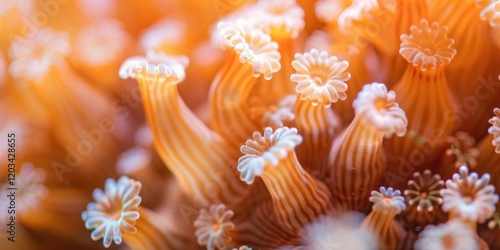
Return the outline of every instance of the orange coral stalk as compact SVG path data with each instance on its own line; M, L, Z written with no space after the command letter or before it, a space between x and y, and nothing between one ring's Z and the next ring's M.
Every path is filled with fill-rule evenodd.
M270 37L262 31L253 27L253 24L249 21L240 19L235 22L220 22L218 26L224 38L229 50L228 56L213 82L210 91L210 98L209 100L212 118L211 123L213 129L224 137L235 148L242 144L247 136L260 128L258 122L251 119L251 115L247 103L251 91L257 81L256 77L263 75L266 80L270 80L273 76L281 67L279 61L280 55L277 50L278 46L275 42L272 42Z
M351 124L339 137L335 142L330 153L330 157L328 165L331 166L331 180L332 192L339 200L343 206L351 210L358 210L366 207L366 200L368 200L370 190L376 187L385 168L385 157L383 153L382 144L384 136L389 137L395 134L402 137L406 132L407 120L404 112L395 101L396 96L393 90L388 92L384 84L377 83L373 83L364 86L363 90L359 94L353 105L356 111L356 116Z
M140 206L138 210L140 217L135 225L137 232L134 234L123 234L123 241L132 249L152 249L156 250L169 249L180 249L185 248L189 241L187 233L178 227L175 222L175 219Z
M392 32L395 45L393 52L396 52L398 49L399 38L400 34L405 34L412 25L417 25L422 18L427 18L428 12L428 5L427 1L415 0L397 0L399 1L394 1L396 14L391 22L392 27ZM387 72L389 72L386 82L389 87L398 82L398 81L405 71L407 64L405 60L400 57L397 53L393 53L392 55L382 55L383 66ZM391 2L386 0L385 0L385 2Z
M246 220L239 223L236 228L236 234L239 242L243 242L252 246L258 249L276 249L282 246L299 244L300 238L300 231L284 230L279 215L275 213L274 205L272 200L266 200L255 204L253 209L248 215Z
M481 21L481 7L487 7L483 4L490 1L478 0L465 0L463 1L432 1L429 7L429 21L435 21L444 26L449 27L448 36L453 38L455 42L454 46L458 52L453 61L446 69L446 75L451 91L455 96L458 103L462 104L464 100L470 93L474 93L475 88L480 84L480 80L486 71L487 67L482 66L486 62L490 62L493 57L494 53L490 53L494 45L490 42L483 42L490 39L491 31L487 22ZM469 126L467 122L463 122L460 130L472 133L475 127ZM469 48L477 48L472 51Z
M428 8L426 1L412 0L391 1L385 0L359 0L354 2L347 9L343 11L339 17L339 26L342 31L347 32L356 32L374 44L376 48L380 50L383 54L391 56L397 56L396 52L398 47L399 39L399 35L405 32L412 25L416 23L421 19L426 17Z
M399 36L407 31L411 25L417 24L421 19L427 17L428 9L427 2L419 0L401 0L397 1L379 0L359 0L353 2L351 6L344 10L339 17L339 26L341 31L345 33L354 33L354 36L363 38L371 42L380 53L381 61L381 66L384 71L390 73L385 76L384 81L388 87L392 87L400 78L406 67L405 61L401 59L397 53L399 46Z
M260 80L252 94L254 96L260 96L265 102L274 104L286 95L290 94L294 94L293 87L289 81L289 76L294 72L291 64L294 59L294 55L298 50L297 38L305 26L303 9L297 4L295 0L260 0L254 5L253 13L259 18L255 25L260 28L270 35L274 41L278 43L278 50L281 55L280 62L282 66L281 71L274 75L269 83ZM273 93L271 96L267 93Z
M452 48L453 39L446 37L447 27L441 27L436 23L432 23L430 27L426 20L421 20L419 26L412 26L410 35L402 35L400 53L409 64L403 76L394 88L400 99L400 105L406 111L408 119L408 134L402 138L396 138L389 143L389 155L395 156L390 160L391 170L398 165L401 158L411 160L416 170L436 160L437 156L443 153L447 136L451 135L456 117L453 106L454 102L447 85L444 69L454 57L456 50ZM423 157L413 159L415 152L422 152ZM394 158L400 156L398 160Z
M185 74L184 70L189 60L185 57L172 58L161 53L149 53L146 58L138 57L131 58L123 63L120 72L122 78L136 78L139 84L143 98L144 106L149 124L153 132L155 146L162 160L172 172L184 192L203 205L211 201L223 201L231 205L240 198L243 187L229 166L236 154L225 140L205 126L189 109L182 100L175 85L184 80Z
M297 83L296 91L300 97L297 101L294 109L295 117L295 125L304 139L304 143L297 147L297 154L300 162L306 166L306 170L310 173L316 176L325 176L326 170L327 159L334 136L334 132L339 129L339 122L332 109L329 109L330 105L340 100L345 100L346 96L345 92L348 86L345 82L350 79L350 74L346 72L349 63L346 61L340 61L334 56L330 56L324 51L320 53L318 50L314 49L309 52L295 55L295 59L291 64L297 72L291 75L291 80Z
M401 213L406 207L402 196L399 190L393 190L393 188L380 187L380 192L376 191L371 191L371 196L369 200L375 204L372 207L372 212L363 220L362 227L371 231L378 240L379 249L401 249L403 240L406 236L406 232L398 222L394 220L397 214Z
M274 211L278 218L280 225L288 230L296 230L314 219L316 216L330 212L330 196L324 185L320 182L312 178L302 167L298 161L294 149L295 147L302 142L302 137L297 134L297 129L284 127L274 131L268 126L264 131L263 135L257 132L253 133L253 140L247 140L246 144L241 147L241 151L244 155L238 160L238 169L241 173L241 179L249 184L253 183L255 178L259 176L262 178L268 190L272 197Z

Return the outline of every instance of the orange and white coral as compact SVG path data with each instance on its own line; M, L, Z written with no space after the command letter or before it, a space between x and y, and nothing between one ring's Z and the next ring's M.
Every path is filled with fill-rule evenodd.
M467 167L463 166L459 168L459 173L453 175L453 180L446 180L446 188L441 190L441 194L443 198L442 210L450 213L452 218L459 218L465 221L475 223L483 223L495 213L495 205L498 201L499 197L495 192L495 188L493 185L489 185L490 178L489 174L484 174L479 178L478 173L470 173Z
M218 205L211 205L208 210L206 209L202 209L199 215L195 221L194 220L194 225L196 229L195 234L198 244L202 246L206 246L207 250L218 249L225 249L231 240L231 231L235 229L235 225L230 221L234 214L232 210L227 210L224 204L220 204Z
M445 224L435 225L428 225L422 232L419 237L414 246L416 250L433 249L457 249L470 250L474 249L478 250L479 248L476 242L475 233L461 222L458 220L452 220Z
M324 51L320 52L314 48L311 51L303 54L296 54L292 65L297 72L291 75L291 80L297 83L296 90L300 95L300 99L303 100L310 99L314 106L321 104L326 108L330 107L331 103L346 99L345 91L347 90L348 86L345 82L350 79L350 74L345 72L349 65L347 61L340 61L334 56L329 56L327 52Z
M457 52L454 48L450 48L454 43L453 39L447 37L448 28L445 25L440 27L437 22L433 22L429 28L428 20L422 19L418 27L412 25L410 35L405 34L401 35L401 48L399 52L405 59L414 66L419 67L422 71L429 70L434 70L438 68L442 68L449 64Z
M221 30L222 34L226 40L226 44L230 47L234 48L234 50L239 56L239 63L249 63L252 67L254 77L258 77L262 74L266 80L270 80L273 74L280 70L280 62L279 64L280 55L277 50L278 46L277 43L271 41L271 37L267 35L261 30L253 28L251 22L240 19L234 23L228 22L222 22L218 23L217 28Z
M302 142L302 137L297 134L297 130L294 128L278 128L275 132L272 128L268 127L264 130L264 134L260 134L259 132L254 132L253 137L252 135L253 140L247 140L246 144L241 147L241 151L244 155L239 158L238 163L238 169L241 173L241 180L245 181L248 184L252 184L257 176L261 176L267 168L273 168L278 167L280 161L288 156L288 152L293 150L296 146Z
M498 224L495 214L500 172L495 164L500 162L498 87L499 0L324 0L154 1L24 1L0 2L0 26L4 35L0 40L0 132L16 132L18 171L18 233L24 240L16 247L43 245L47 248L88 249L121 243L132 249L240 249L403 248L437 248L498 248L497 232L476 225L494 217L490 224ZM130 176L107 181L82 214L91 237L74 214L83 211L95 186L125 173ZM368 216L351 224L343 216L355 210ZM1 170L2 188L9 177ZM209 48L210 32L217 48ZM1 249L12 247L2 240ZM8 149L2 144L0 155ZM24 237L27 231L34 237Z
M363 249L367 250L372 249L376 249L374 244L376 241L371 233L365 229L359 227L363 219L363 215L356 213L347 213L338 218L326 216L321 216L311 223L305 226L304 233L303 245L307 246L307 249L312 249L316 250L325 249L346 249L359 250Z
M137 230L135 225L140 216L138 209L141 199L139 195L141 188L141 183L123 176L116 181L112 179L106 180L104 192L102 189L95 189L93 193L94 202L89 203L86 211L83 212L81 216L85 223L86 229L92 229L91 238L95 241L102 239L103 244L106 248L110 247L113 241L118 245L122 243L122 234L134 234Z

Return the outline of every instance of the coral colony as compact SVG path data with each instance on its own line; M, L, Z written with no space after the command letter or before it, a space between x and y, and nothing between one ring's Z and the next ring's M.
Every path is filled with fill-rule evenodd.
M500 190L500 0L166 0L16 0L0 2L0 157L0 249L277 249L281 250L360 249L434 249L500 249L500 210L497 206Z

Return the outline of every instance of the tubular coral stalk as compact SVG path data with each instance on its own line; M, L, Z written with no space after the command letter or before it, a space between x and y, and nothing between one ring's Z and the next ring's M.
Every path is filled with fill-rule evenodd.
M354 37L339 36L338 38L331 38L342 40L341 42L332 43L331 49L331 53L338 56L339 60L347 60L349 63L350 72L356 72L349 80L349 90L345 92L347 96L345 100L332 104L332 106L336 114L341 118L342 124L342 128L348 127L355 115L352 106L353 101L356 99L357 95L362 89L365 84L372 81L373 77L369 71L366 64L366 58L368 58L374 54L373 48L359 48L352 44L354 39ZM344 38L349 40L345 42Z
M248 109L244 103L248 98L249 92L257 80L252 75L251 67L242 66L238 61L238 55L231 50L224 64L215 79L210 90L209 99L211 114L211 127L229 141L233 145L239 145L250 133L258 128L257 122L252 121Z
M293 94L293 85L291 85L289 81L289 77L293 72L291 65L293 58L294 53L298 50L293 39L289 38L274 38L278 45L278 50L281 56L280 65L281 63L282 67L279 72L277 72L269 82L259 79L257 84L255 88L252 92L252 96L258 96L264 101L268 103L276 103L283 97L290 94ZM268 93L274 93L271 95Z
M338 61L335 56L330 56L324 51L321 53L314 49L307 53L295 55L295 60L291 63L297 72L291 75L292 81L297 83L296 91L300 97L296 102L294 111L295 115L295 125L304 139L304 144L297 147L297 154L300 161L305 165L308 172L316 176L325 176L326 172L327 159L334 136L334 131L340 126L339 122L332 109L329 109L330 105L340 100L345 100L347 87L346 81L350 79L350 74L345 72L349 64L347 61Z
M372 211L365 219L362 224L362 227L371 231L375 235L378 240L379 249L400 249L403 241L406 235L406 232L398 222L394 220L397 214L401 213L406 207L404 203L404 198L400 195L400 191L389 188L381 187L380 192L372 191L370 201L375 203L373 204Z
M179 230L173 222L174 220L163 215L143 207L139 207L138 212L139 210L140 217L137 221L136 227L138 231L134 234L127 234L123 235L123 241L132 249L152 249L156 250L169 249L183 249L187 244L187 235L183 234L182 230Z
M398 161L402 158L411 161L416 170L421 170L421 166L432 164L444 150L446 139L451 134L456 118L453 106L454 101L449 91L444 70L457 51L452 48L453 40L446 37L447 27L441 27L436 23L432 23L430 28L426 20L421 20L420 25L411 27L411 35L401 35L402 40L400 53L409 63L405 73L394 89L401 101L399 103L406 113L408 118L408 133L405 137L392 140L388 145L388 154L394 156L399 156L398 160L394 158L389 159L392 171L398 165Z
M280 69L280 55L277 49L277 44L271 41L271 38L260 30L253 27L252 22L241 19L233 23L221 22L218 25L229 49L228 58L218 73L211 86L209 103L212 117L211 124L212 128L226 139L235 148L241 145L248 135L259 129L259 122L252 120L251 113L247 103L251 91L257 81L256 77L259 77L262 73L265 79L270 80L274 73Z
M328 157L335 134L340 128L340 123L339 119L334 113L332 109L321 107L323 106L313 106L309 100L305 101L298 100L294 111L296 119L294 124L298 129L304 138L304 144L298 146L296 150L299 161L303 163L306 170L311 174L319 178L327 176L328 168L327 170Z
M416 167L424 166L432 162L443 152L447 136L451 135L456 117L453 107L453 99L449 93L444 72L439 72L436 74L423 74L419 69L413 68L409 68L406 72L402 79L394 88L396 92L401 99L400 103L402 108L407 111L409 123L408 129L410 132L405 137L396 139L389 144L391 148L391 155L400 155L407 160L411 155L412 151L419 150L423 152L430 152L428 157L425 162L419 161ZM425 145L431 147L431 149L425 149Z
M492 62L492 66L488 67L491 68L483 75L477 78L480 82L474 90L474 95L471 91L466 98L458 107L458 125L456 130L462 130L467 131L478 141L487 136L490 124L486 122L491 116L491 110L499 107L500 91L499 92L500 80L500 67L496 66L500 64L500 57L495 57L496 62ZM500 47L490 52L494 54L500 54ZM496 40L500 43L500 36Z
M379 182L385 167L385 157L382 147L383 138L392 136L394 133L399 136L403 136L406 132L407 120L404 112L395 101L395 94L392 90L388 92L384 84L377 83L373 83L364 86L363 90L359 94L353 105L356 110L356 116L351 124L334 143L329 158L329 166L331 166L331 182L332 192L342 205L349 210L359 210L366 207L366 200L368 200L370 190L374 188Z
M332 192L344 209L358 211L361 209L366 208L367 198L370 194L370 188L374 188L379 182L385 167L385 158L381 147L383 139L383 133L376 128L372 128L370 123L362 121L360 117L354 119L352 123L349 127L334 143L330 156L329 164L332 170L331 175Z
M490 29L487 22L483 22L480 17L481 10L476 3L476 0L466 0L462 1L432 1L429 7L429 19L449 28L448 36L453 38L455 41L454 47L457 49L458 53L446 70L446 74L450 88L455 96L458 103L462 104L465 97L473 93L475 89L480 83L480 76L484 75L486 67L482 67L486 62L490 62L494 54L490 52L493 48L493 43L484 41L490 40ZM461 130L472 133L475 127L468 126L468 122L463 122ZM477 48L472 51L469 48ZM467 83L465 84L455 84L457 83Z
M243 222L238 224L236 228L236 234L239 242L244 242L259 249L276 249L282 246L299 244L299 231L284 230L274 211L274 206L272 200L267 200L267 201L256 203L255 207L249 215L251 219L248 219Z
M329 195L322 183L316 181L310 176L303 173L295 155L291 155L281 161L279 167L267 171L263 179L268 189L272 196L275 211L279 214L281 224L288 229L296 229L313 220L317 215L329 213Z
M392 34L391 39L394 45L392 52L398 51L398 45L401 34L405 34L410 28L413 25L419 23L420 19L427 18L428 10L427 1L415 0L397 0L395 4L395 13L394 18L390 20L390 25L389 30ZM391 87L398 81L405 71L407 64L397 53L383 54L383 65L388 73L387 86ZM378 34L377 38L380 37Z
M178 92L176 84L185 79L184 70L188 63L186 57L171 58L163 54L148 54L147 58L132 58L124 62L120 71L121 78L137 78L141 92L148 121L153 133L155 146L161 158L174 175L182 190L204 206L210 201L224 201L228 204L232 204L240 198L243 187L229 166L236 154L225 140L206 127L189 109L182 100ZM205 189L214 187L216 191L214 192Z
M273 208L278 218L279 224L289 230L296 230L311 221L317 216L321 214L325 214L330 212L330 197L328 192L322 183L312 178L308 173L304 171L297 159L294 148L302 142L302 137L297 134L296 128L290 128L285 127L277 129L274 133L270 127L267 127L262 135L256 131L253 135L253 140L247 140L246 144L241 147L241 150L245 155L241 157L238 162L238 169L241 173L241 179L249 184L253 183L256 176L261 176L273 200Z
M339 26L341 31L346 32L351 32L350 29L361 35L374 44L376 48L386 55L391 56L396 56L397 54L399 35L408 29L411 25L417 23L421 18L426 18L427 10L427 6L426 1L412 0L391 1L385 0L360 0L358 1L353 1L353 4L343 11L339 17Z
M260 79L252 95L259 96L265 99L266 102L276 104L280 99L289 94L294 94L293 86L289 81L289 76L293 73L293 69L291 63L294 59L294 55L298 50L298 46L296 40L305 25L304 18L304 10L297 4L295 0L260 0L255 5L253 10L256 15L260 15L259 22L256 22L256 26L262 29L271 36L272 39L278 43L278 50L281 55L280 62L283 68L267 83ZM268 94L273 92L273 96Z
M477 40L471 38L478 37L485 37L487 31L483 25L487 25L486 23L482 24L480 17L481 10L476 6L476 0L465 0L463 1L455 0L449 1L432 1L429 7L429 20L437 22L449 28L449 36L454 38L456 42L455 46L458 51L464 51L479 44ZM461 68L463 69L478 66L476 63L482 62L489 58L485 53L488 46L485 43L481 43L482 47L473 53L459 53L450 67L449 66L448 72L450 73Z

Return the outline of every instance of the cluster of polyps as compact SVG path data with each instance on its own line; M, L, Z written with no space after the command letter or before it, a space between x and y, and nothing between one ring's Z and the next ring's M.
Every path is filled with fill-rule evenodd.
M17 118L0 122L3 131L18 129L22 155L19 174L19 228L34 233L45 230L57 237L74 240L88 249L92 243L75 214L79 212L92 239L109 248L113 242L135 249L374 249L400 249L412 246L416 249L478 248L499 248L494 236L498 236L497 218L482 227L495 214L498 197L495 187L500 185L500 113L496 80L499 74L500 3L496 0L320 0L313 5L296 0L214 1L228 13L216 21L206 10L184 6L205 6L207 1L195 0L169 4L172 11L164 16L157 0L115 2L82 15L93 23L88 26L70 18L64 33L52 27L38 27L26 38L0 42L0 88L10 95L0 102L1 116ZM10 21L28 10L13 3L0 6L0 23L13 32L36 26ZM64 15L93 10L89 1L71 5L58 1L50 8ZM25 242L36 242L41 237L33 237Z

